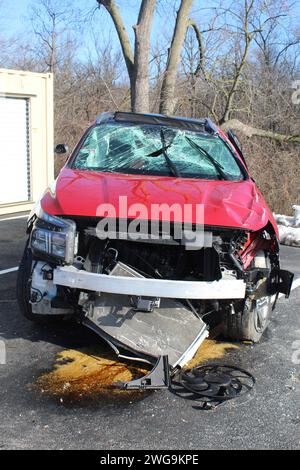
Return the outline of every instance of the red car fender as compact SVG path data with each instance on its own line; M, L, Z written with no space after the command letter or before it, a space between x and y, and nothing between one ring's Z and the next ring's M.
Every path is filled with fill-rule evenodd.
M274 253L278 251L278 244L277 237L274 235L269 239L262 238L262 231L254 233L249 233L248 240L244 246L240 254L243 264L245 270L249 268L253 260L258 252L262 250L272 252Z

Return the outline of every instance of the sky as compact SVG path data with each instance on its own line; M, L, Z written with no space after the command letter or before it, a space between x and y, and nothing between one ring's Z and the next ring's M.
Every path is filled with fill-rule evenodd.
M24 23L23 17L27 14L29 5L35 2L35 0L12 0L9 2L4 2L4 0L0 0L0 12L2 9L10 23L10 27L16 31L22 27ZM117 0L118 5L121 7L123 17L128 26L133 24L133 19L136 18L137 12L137 8L140 4L140 0ZM193 9L196 14L201 8L201 15L203 15L205 7L211 6L214 2L213 0L209 2L201 0L194 0L194 4ZM92 9L96 4L96 0L74 0L74 3L81 6L87 10ZM300 14L300 2L297 0L295 2L295 15L297 15L299 20ZM166 4L171 5L179 2L176 0L164 0ZM161 6L164 2L160 2ZM224 4L227 2L224 0Z
M36 0L12 0L8 2L0 0L0 16L1 24L4 28L0 34L8 36L20 37L25 34L27 39L29 35L33 32L27 29L30 24L28 18L30 9L30 5L34 4ZM115 49L119 47L118 39L112 22L107 13L102 6L101 11L95 11L93 26L94 34L106 41L109 39ZM141 2L138 0L118 0L118 3L121 8L123 20L132 39L133 39L133 32L132 25L136 22L137 16L137 6ZM85 14L89 14L97 5L96 0L74 0L74 3L80 6L83 10ZM93 43L92 34L85 34L86 47L91 49ZM155 37L156 27L154 24L153 34Z
M30 5L34 4L36 0L11 0L11 2L6 2L2 5L0 0L0 9L4 12L9 31L15 31L13 32L21 31L24 27L24 18L28 13ZM121 8L124 21L128 29L133 25L137 17L137 6L141 2L138 0L118 0L118 4ZM96 0L75 0L74 3L83 8L85 12L90 11L97 6ZM112 23L106 21L108 17L107 13L105 11L96 13L100 16L100 21L106 29L113 29ZM13 10L11 7L13 4ZM171 4L170 0L168 0Z
M12 0L8 2L4 0L0 0L0 24L3 24L5 29L2 33L8 37L13 36L19 38L23 36L26 42L33 32L28 18L31 5L39 0ZM114 51L120 50L118 38L113 23L105 9L101 6L101 10L97 10L94 15L92 25L85 25L84 37L85 43L78 48L76 57L83 61L86 55L95 55L95 36L105 44L110 43ZM175 7L179 0L164 0L159 2L159 14L156 14L152 30L152 37L153 43L166 39L169 41L170 37L169 18L167 26L163 16L164 10L164 5L170 6L173 13L173 21L175 21ZM140 4L140 0L116 0L121 10L123 20L132 41L134 40L133 25L137 22L138 9ZM97 6L96 0L72 0L74 4L82 9L86 15L90 14ZM194 0L196 5L203 0Z
M7 35L20 36L25 34L27 39L32 31L28 30L29 21L24 19L28 13L29 5L37 0L12 0L8 2L4 0L0 0L0 18L2 25L4 17L5 33ZM85 47L90 48L94 42L92 38L91 30L93 29L93 34L105 42L109 39L113 49L119 49L118 39L112 22L107 13L102 6L101 11L97 11L94 16L93 27L89 24L84 25L86 33L86 29L90 28L87 34L84 34L86 41ZM155 15L155 19L152 31L152 44L169 39L172 29L169 25L174 23L175 15L175 8L180 0L160 0L158 14ZM130 35L133 39L133 34L132 25L136 22L140 0L116 0L121 9L123 19ZM204 0L194 0L192 15L198 24L205 25L205 22L211 13L211 8L218 0L211 0L208 2ZM96 0L73 0L74 4L79 6L84 9L85 13L90 12L97 6ZM292 20L299 28L300 20L300 0L296 0ZM227 4L234 3L234 0L223 0L222 6ZM167 20L164 14L169 6ZM170 18L170 11L173 16ZM84 49L81 54L85 53Z

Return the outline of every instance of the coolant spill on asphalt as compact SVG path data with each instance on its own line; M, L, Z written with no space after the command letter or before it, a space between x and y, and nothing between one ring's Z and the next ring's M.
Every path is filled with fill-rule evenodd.
M187 364L186 368L192 368L208 361L212 361L221 358L225 355L228 350L233 349L237 349L240 347L236 344L230 343L224 343L213 340L207 339L209 340L205 340L198 350L193 359Z
M129 381L147 374L148 371L142 366L137 363L121 361L111 354L104 354L98 347L91 347L78 350L71 349L63 351L57 354L57 358L52 371L46 373L39 377L35 384L38 390L48 396L56 397L61 403L83 402L87 400L95 401L137 401L143 398L146 392L128 391L120 390L113 387L116 382ZM186 367L192 367L205 362L223 357L228 349L238 348L236 345L229 343L221 343L214 340L206 340L199 349L194 358L189 363Z
M142 394L120 390L113 387L116 382L120 382L129 381L142 376L148 372L144 368L140 367L138 363L132 363L120 361L112 354L104 354L101 350L96 347L83 348L85 349L76 350L72 349L63 351L57 354L56 362L52 371L46 373L39 377L35 384L40 391L46 395L56 397L62 402L78 402L87 400L104 399L113 400L117 398L124 399L136 398Z

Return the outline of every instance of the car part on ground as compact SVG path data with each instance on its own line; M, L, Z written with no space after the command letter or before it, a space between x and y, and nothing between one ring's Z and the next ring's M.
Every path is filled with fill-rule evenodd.
M256 381L253 375L249 372L239 367L221 364L215 364L200 365L196 366L191 369L171 368L168 361L168 356L160 356L151 372L143 377L127 382L116 383L115 387L126 390L150 390L167 389L178 396L189 400L196 401L198 409L212 409L223 403L249 394L252 390Z
M116 384L116 387L121 389L128 390L150 390L169 389L171 386L171 376L170 367L167 354L166 356L160 356L157 361L153 369L148 374L143 377L133 380L129 382L121 382Z
M251 373L239 367L221 364L208 364L210 365L197 366L192 369L179 371L172 381L171 390L177 395L190 400L196 400L199 409L210 409L230 400L243 396L251 392L255 384L255 379Z

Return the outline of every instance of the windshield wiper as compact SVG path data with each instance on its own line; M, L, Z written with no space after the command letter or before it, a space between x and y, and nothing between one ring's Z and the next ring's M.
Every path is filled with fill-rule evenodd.
M151 153L146 156L151 157L157 157L161 155L163 155L172 175L178 177L180 176L178 170L170 158L167 153L167 150L170 148L173 143L175 136L169 144L166 143L165 135L163 129L161 129L160 133L162 145L162 148Z
M192 147L199 151L214 167L217 171L219 177L225 180L228 180L226 173L223 171L224 167L213 158L210 154L210 153L200 146L187 136L185 136L185 137Z

